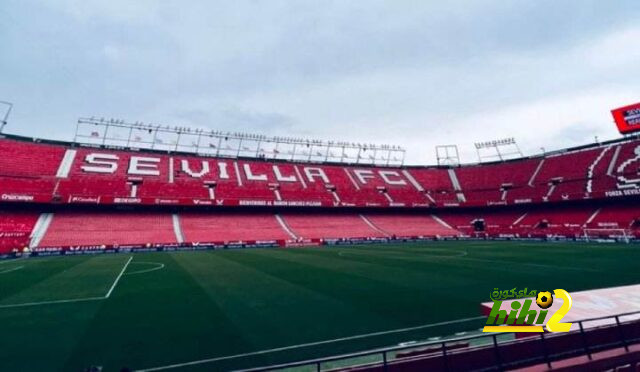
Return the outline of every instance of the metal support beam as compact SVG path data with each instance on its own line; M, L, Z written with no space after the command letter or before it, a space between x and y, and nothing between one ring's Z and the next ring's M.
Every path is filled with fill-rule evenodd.
M92 118L80 118L77 123L74 141L79 143L96 144L111 147L143 149L169 149L173 151L200 153L203 147L202 140L203 136L209 136L209 147L216 148L215 156L237 158L243 156L259 158L285 158L293 161L310 162L318 161L333 162L363 163L381 166L401 166L406 156L406 150L398 146L384 145L359 144L347 142L325 141L288 137L270 137L261 135L215 131L164 126L156 124L128 123L122 120L90 117ZM143 131L145 135L137 136L137 131ZM218 146L213 145L216 138ZM212 151L204 151L210 155ZM366 155L366 162L362 157ZM285 153L288 155L278 156Z
M13 104L9 102L4 101L0 101L0 105L1 104L8 107L7 108L3 117L2 121L0 121L0 133L3 133L4 129L8 122L8 118L12 110Z

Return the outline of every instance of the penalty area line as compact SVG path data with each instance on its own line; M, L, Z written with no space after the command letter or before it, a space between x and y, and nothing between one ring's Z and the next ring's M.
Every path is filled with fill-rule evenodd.
M219 361L228 360L251 356L267 354L283 351L299 349L314 346L339 342L366 338L390 334L394 334L452 324L467 322L486 318L483 316L473 317L435 323L426 324L413 327L401 328L392 330L369 333L327 340L288 346L245 353L218 357L199 360L169 365L136 370L136 372L146 372L166 370L197 365Z
M128 266L131 262L134 256L131 256L128 261L127 261L111 286L108 292L105 296L97 297L90 297L74 299L56 300L49 301L33 302L13 304L0 305L0 309L13 308L44 305L68 303L83 302L96 301L105 300L109 298L116 286L126 270Z

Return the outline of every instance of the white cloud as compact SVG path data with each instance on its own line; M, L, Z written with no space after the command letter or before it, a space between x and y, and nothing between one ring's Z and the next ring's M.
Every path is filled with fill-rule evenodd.
M597 135L602 138L617 136L609 116L609 108L639 100L640 77L636 74L640 53L634 44L640 37L631 0L604 4L596 1L528 2L470 1L466 3L371 1L367 2L209 1L42 0L48 5L44 11L14 2L8 11L13 21L0 26L0 38L7 52L0 65L7 74L0 87L15 97L14 119L22 124L16 129L27 135L48 133L62 139L63 131L44 123L56 123L57 127L71 126L78 115L94 115L182 125L204 126L222 130L240 130L271 135L289 135L353 141L399 144L408 148L411 163L435 163L434 145L459 143L465 161L474 161L473 141L515 136L529 155L543 145L549 149L584 144Z
M630 27L610 33L595 41L587 47L584 56L590 65L597 68L621 68L627 66L631 66L636 67L640 65L640 49L637 44L640 39L640 27Z
M595 40L588 40L565 50L548 49L543 53L499 53L488 56L476 65L428 66L423 69L417 68L389 69L316 81L280 90L271 90L244 97L240 104L262 110L277 107L282 113L296 118L301 125L290 129L298 133L328 138L363 140L369 142L386 142L401 144L409 149L408 160L413 163L435 163L434 146L441 144L459 144L464 162L476 161L473 142L506 137L516 137L526 155L537 154L542 146L549 150L586 144L598 136L600 140L615 138L619 136L612 122L610 109L639 100L640 81L636 75L623 75L632 69L619 67L640 63L635 50L627 50L629 43L640 33L640 29L628 28L613 31Z
M472 147L473 142L514 136L527 156L541 152L539 147L544 147L549 151L593 142L596 135L601 140L612 139L618 137L609 110L634 99L634 92L605 89L592 90L594 91L578 92L568 95L559 95L528 103L498 108L455 120L448 124L455 135L443 136L442 141L447 139L453 143L463 143L462 152L465 161L475 161L475 151Z

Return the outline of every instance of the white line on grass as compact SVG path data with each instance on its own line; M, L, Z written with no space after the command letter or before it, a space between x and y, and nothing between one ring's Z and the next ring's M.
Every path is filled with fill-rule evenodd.
M579 271L594 272L604 272L604 270L601 270L589 268L576 267L568 266L563 266L540 264L536 263L522 262L502 260L485 259L481 258L471 257L464 257L460 259L481 262L486 262L499 264L512 265L518 265L527 266L538 267L557 270L558 269L562 269Z
M166 266L164 264L155 262L150 262L138 261L132 264L134 264L134 265L138 264L147 265L155 265L155 267L150 268L126 273L123 275L133 275L146 273L162 269Z
M605 272L605 270L601 270L590 268L582 267L564 266L543 264L527 262L522 262L503 260L488 259L468 256L468 251L461 251L450 249L434 249L425 251L427 252L461 252L456 255L448 255L444 256L428 253L424 254L425 250L405 251L390 251L386 250L382 251L377 251L380 255L374 255L369 252L351 251L340 250L337 254L342 257L351 255L372 256L378 256L387 254L396 255L398 254L406 256L417 257L429 257L453 259L457 259L469 261L484 262L509 265L519 265L544 268L557 270L561 269L591 272ZM411 255L414 253L421 253L416 255Z
M0 271L0 274L3 274L19 270L25 267L23 266L17 266L19 267L10 268L12 269L7 269L3 271Z
M133 258L132 255L125 264L106 295L101 297L90 297L74 299L57 300L36 302L22 303L14 304L0 305L0 309L9 308L25 307L30 306L35 306L66 303L83 302L105 300L109 298L123 274Z
M131 256L124 266L112 285L108 292L105 296L104 298L106 299L109 298L111 294L115 288L120 279L124 273L126 269L132 260L133 258L133 256Z
M389 255L402 256L397 258L403 258L407 257L413 259L424 257L437 258L445 258L447 259L463 257L468 255L468 251L463 251L443 249L438 250L418 251L395 251L381 250L375 251L376 254L372 254L371 252L351 251L342 250L338 251L338 256L345 257L350 255L371 256L379 257L382 256ZM437 255L436 252L457 253L453 255Z
M34 306L54 304L68 303L81 302L95 301L100 300L104 300L106 297L87 297L89 298L70 299L64 300L44 301L40 302L22 303L16 304L0 305L0 309L7 308L25 307L30 306Z
M172 369L209 363L218 361L234 359L245 357L303 348L307 347L352 340L405 332L429 328L458 323L462 323L486 318L483 316L472 317L435 323L431 323L417 326L357 335L334 339L307 343L283 347L263 350L252 352L199 360L188 362L169 365L137 370L137 372L148 372Z
M10 263L15 263L22 260L24 260L27 258L12 258L14 259L10 259L0 260L0 265Z

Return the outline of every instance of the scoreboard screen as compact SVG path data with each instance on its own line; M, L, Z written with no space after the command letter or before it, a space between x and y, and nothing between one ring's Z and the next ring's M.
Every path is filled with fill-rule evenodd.
M620 133L625 134L631 133L635 132L640 131L640 103L631 105L612 110L612 114L614 118L616 124Z

